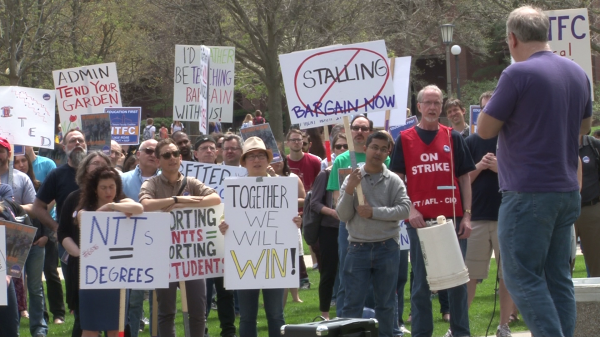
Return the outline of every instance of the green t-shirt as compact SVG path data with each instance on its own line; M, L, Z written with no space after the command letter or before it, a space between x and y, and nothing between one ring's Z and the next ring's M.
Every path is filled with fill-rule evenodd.
M350 151L346 151L335 158L330 175L327 186L327 191L338 191L340 188L338 173L338 169L343 168L351 168ZM357 165L360 167L365 164L366 158L366 153L355 153ZM390 160L389 155L385 160L385 164L389 169L389 164Z

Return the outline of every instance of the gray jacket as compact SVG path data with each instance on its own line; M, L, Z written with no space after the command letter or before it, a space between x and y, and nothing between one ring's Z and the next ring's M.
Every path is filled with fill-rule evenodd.
M383 170L376 181L372 181L372 175L364 171L364 166L360 168L362 177L361 184L366 202L373 207L373 214L371 218L361 218L356 211L358 204L356 193L349 195L345 191L349 176L345 179L340 191L340 196L336 210L341 221L345 221L349 233L348 240L352 242L382 242L393 237L398 243L400 227L399 221L408 218L411 202L407 195L404 183L396 174L388 170L383 164Z

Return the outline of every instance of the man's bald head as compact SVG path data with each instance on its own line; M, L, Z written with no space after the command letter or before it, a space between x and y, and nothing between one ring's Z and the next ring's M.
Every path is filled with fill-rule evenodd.
M111 165L115 168L119 160L123 155L121 146L114 140L111 140L111 146L110 155Z

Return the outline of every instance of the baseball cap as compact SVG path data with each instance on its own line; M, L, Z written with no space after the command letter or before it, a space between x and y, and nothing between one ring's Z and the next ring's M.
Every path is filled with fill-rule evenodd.
M9 142L4 138L0 137L0 147L2 147L6 148L9 152L11 151L11 147Z
M216 142L213 137L205 135L200 135L196 140L195 144L194 145L194 150L197 150L199 146L206 142L211 142L214 144L216 144Z

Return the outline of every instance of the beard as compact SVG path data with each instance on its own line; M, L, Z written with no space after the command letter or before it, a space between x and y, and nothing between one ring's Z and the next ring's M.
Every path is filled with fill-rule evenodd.
M71 163L74 167L78 167L81 162L85 157L87 153L86 149L79 147L77 147L66 153L68 158L71 162ZM77 151L75 151L79 149L81 150Z

